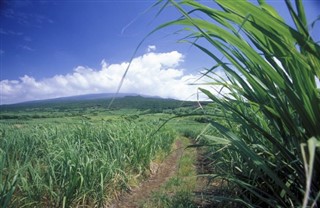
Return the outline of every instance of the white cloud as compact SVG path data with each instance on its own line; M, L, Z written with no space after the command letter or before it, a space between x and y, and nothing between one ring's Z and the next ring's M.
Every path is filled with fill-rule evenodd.
M156 50L156 46L154 45L149 45L147 50L148 52L155 51Z
M43 99L84 94L97 93L113 93L115 92L126 69L129 63L125 62L118 64L108 64L105 60L101 60L101 69L96 70L89 67L79 66L74 69L71 73L63 75L56 75L52 77L39 80L27 75L19 78L19 80L3 80L0 82L1 98L0 104L14 103L31 100ZM196 99L195 92L196 94L198 86L188 85L198 78L200 75L189 74L185 74L184 69L180 68L179 64L184 61L184 56L180 53L176 51L165 53L155 53L151 52L147 53L142 56L134 58L127 74L120 92L135 93L146 95L159 96L167 98L186 99L193 95L192 99Z

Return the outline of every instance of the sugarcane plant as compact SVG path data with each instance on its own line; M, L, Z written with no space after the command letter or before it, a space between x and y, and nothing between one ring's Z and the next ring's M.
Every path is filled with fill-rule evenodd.
M181 13L181 17L172 21L159 26L155 32L165 27L178 26L180 31L187 33L182 40L191 44L213 59L216 64L203 72L207 87L199 88L217 107L216 114L211 117L210 126L219 131L214 131L209 128L200 135L200 141L206 141L215 171L211 173L212 178L223 181L223 188L229 191L207 196L211 201L231 201L239 206L256 207L320 207L320 201L320 92L318 86L320 75L320 45L314 41L310 34L313 24L308 24L302 0L284 1L294 24L287 23L272 6L263 0L258 0L256 4L251 1L245 1L215 0L216 6L211 6L209 2L202 3L192 0L169 1L162 1L163 5L160 11L171 5ZM218 77L217 70L223 71L226 75ZM220 86L223 90L213 90Z

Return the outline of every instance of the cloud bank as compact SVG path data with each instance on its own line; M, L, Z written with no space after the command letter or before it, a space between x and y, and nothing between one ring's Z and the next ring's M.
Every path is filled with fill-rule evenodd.
M81 66L76 67L71 73L63 75L58 75L40 80L37 80L33 77L25 75L17 80L1 80L0 85L1 94L0 104L7 104L27 101L77 95L96 93L115 93L124 73L129 63L125 62L117 64L109 64L104 60L102 60L100 69L94 69L89 67ZM154 53L155 46L148 47L149 52L141 56L134 58L121 88L120 92L135 93L146 95L159 96L166 98L172 98L184 100L191 99L195 100L198 86L188 85L194 82L200 75L185 74L184 69L180 68L180 63L184 61L184 56L180 53L176 51L172 51L167 53Z

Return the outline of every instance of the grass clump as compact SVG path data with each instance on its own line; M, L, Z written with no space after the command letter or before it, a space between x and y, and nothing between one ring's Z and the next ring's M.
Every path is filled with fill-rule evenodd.
M208 3L202 4L197 1L190 0L172 1L165 1L165 6L172 5L182 14L181 18L160 26L158 29L169 26L179 26L188 33L184 40L192 44L214 60L216 64L205 71L203 76L210 80L207 84L215 89L220 86L216 91L205 88L199 89L207 95L217 107L215 113L209 119L210 126L201 135L200 140L209 146L209 159L215 161L212 176L217 179L226 181L230 189L236 188L233 195L210 195L212 201L235 201L239 206L252 207L319 207L320 185L320 153L320 100L319 89L316 83L320 77L320 46L311 37L303 6L303 1L297 0L293 3L288 0L284 1L292 18L293 26L285 22L275 9L263 0L258 0L256 4L248 1L238 1L216 0L216 5L221 9L216 9ZM216 73L217 69L223 71L224 75L219 77Z

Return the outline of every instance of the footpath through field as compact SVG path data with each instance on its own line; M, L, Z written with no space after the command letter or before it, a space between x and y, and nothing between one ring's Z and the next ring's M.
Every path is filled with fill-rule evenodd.
M130 193L126 193L122 195L118 201L114 203L109 207L114 208L133 208L138 207L140 202L150 197L151 193L159 188L174 175L178 168L178 159L182 156L184 148L182 144L181 140L177 139L175 143L174 148L170 155L168 155L162 163L157 166L153 168L152 172L154 172L151 177L144 181L137 187L133 189Z

